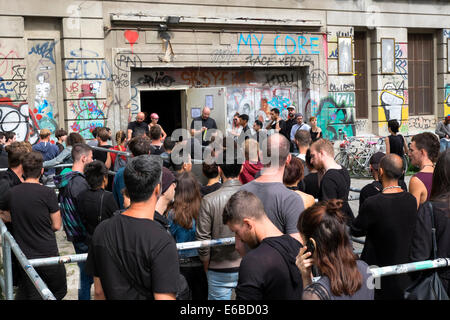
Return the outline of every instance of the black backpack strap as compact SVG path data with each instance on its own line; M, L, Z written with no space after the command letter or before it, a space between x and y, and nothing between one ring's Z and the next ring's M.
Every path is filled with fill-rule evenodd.
M433 259L437 259L437 246L436 235L435 220L433 206L430 200L427 203L429 210L430 208L431 224L432 243L432 245Z

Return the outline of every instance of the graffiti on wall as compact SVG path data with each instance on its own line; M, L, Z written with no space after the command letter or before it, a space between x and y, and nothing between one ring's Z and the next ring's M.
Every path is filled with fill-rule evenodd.
M320 54L319 47L320 40L319 36L303 35L277 35L269 45L273 48L273 54L280 55L300 55L307 54L316 55ZM251 56L257 55L262 56L262 45L264 37L264 34L248 34L240 33L238 37L237 49L237 53L240 54L241 50L250 51Z
M107 119L107 112L108 106L107 102L99 103L94 92L92 84L84 84L82 87L82 92L79 96L79 100L72 101L70 104L69 114L69 118L73 120L68 124L71 130L80 134L86 139L92 139L92 132L95 127L101 127L105 126L105 122Z
M356 134L355 121L355 110L354 105L346 104L344 100L340 103L335 100L332 96L330 96L321 100L315 115L318 120L318 126L322 128L324 138L332 140L339 140L345 136L353 136ZM349 101L355 101L354 92L347 92L348 96L353 95L353 97L345 98Z
M429 129L434 129L436 125L436 119L433 117L426 117L420 116L418 117L410 117L408 120L408 126L413 129L420 129L424 130Z
M445 89L444 109L444 114L445 116L450 115L450 84L446 84Z
M287 107L296 105L296 97L294 88L272 88L266 87L251 88L247 87L243 88L235 87L227 88L227 126L231 128L231 123L233 116L236 112L249 115L249 123L252 124L256 119L264 122L270 119L270 110L274 108L280 109L280 114L283 119L286 119L288 114Z
M29 113L29 107L27 103L16 104L8 98L0 98L0 131L6 132L7 131L12 131L16 133L16 139L19 141L24 141L28 140L31 144L35 144L39 140L38 131L38 125L32 114Z
M33 98L34 106L30 108L30 113L36 121L38 129L48 129L52 134L50 139L53 143L57 141L54 133L58 126L58 114L55 108L57 100L56 83L57 79L55 61L57 41L51 40L29 40L28 44L29 48L28 53L28 64L30 68L30 93Z
M72 80L87 79L105 79L111 81L111 77L113 73L109 64L103 59L101 59L99 53L94 51L88 50L70 50L70 58L66 60L65 65L65 69L67 73L67 78Z

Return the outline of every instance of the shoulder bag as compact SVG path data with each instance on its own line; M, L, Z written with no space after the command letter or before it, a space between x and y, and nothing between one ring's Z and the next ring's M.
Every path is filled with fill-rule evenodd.
M450 300L436 270L433 270L431 274L429 273L423 273L421 277L404 291L404 298L407 300ZM431 202L426 202L430 210L431 214L432 230L431 228L432 239L432 243L433 259L437 259L437 249L436 232L434 215L433 211L433 207Z

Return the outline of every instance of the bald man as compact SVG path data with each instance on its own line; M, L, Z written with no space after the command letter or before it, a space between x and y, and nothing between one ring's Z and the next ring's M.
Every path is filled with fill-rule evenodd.
M130 122L128 125L127 136L127 140L130 141L134 137L143 135L148 134L149 131L148 124L144 121L146 117L144 113L143 112L139 112L136 117L136 121Z
M209 144L208 140L205 140L205 131L209 130L210 129L217 129L217 126L215 120L211 118L210 117L211 110L207 107L202 108L202 113L200 117L197 117L192 120L190 128L191 130L191 135L196 138L197 138L202 141L202 145L205 146Z
M417 206L415 197L410 193L403 190L398 182L403 173L403 159L396 154L389 154L380 159L379 170L379 178L383 186L382 192L368 198L363 202L358 215L351 227L351 234L357 237L366 236L365 245L360 258L369 265L376 265L380 267L408 263L410 247L415 228L417 213ZM404 289L412 282L409 274L381 278L380 290L375 290L375 299L399 300L403 298Z
M277 133L267 137L267 151L264 149L263 156L264 167L259 177L252 181L242 186L241 189L255 194L262 202L266 213L268 217L277 228L284 234L288 234L299 241L301 240L296 226L300 214L305 209L303 201L294 191L288 189L283 183L283 178L284 168L291 158L289 140L282 134Z

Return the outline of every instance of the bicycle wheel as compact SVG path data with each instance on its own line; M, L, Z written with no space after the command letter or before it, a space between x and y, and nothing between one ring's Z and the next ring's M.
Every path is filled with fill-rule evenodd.
M349 160L347 152L343 151L341 151L335 156L335 160L336 162L337 163L343 167L348 168L349 162Z

